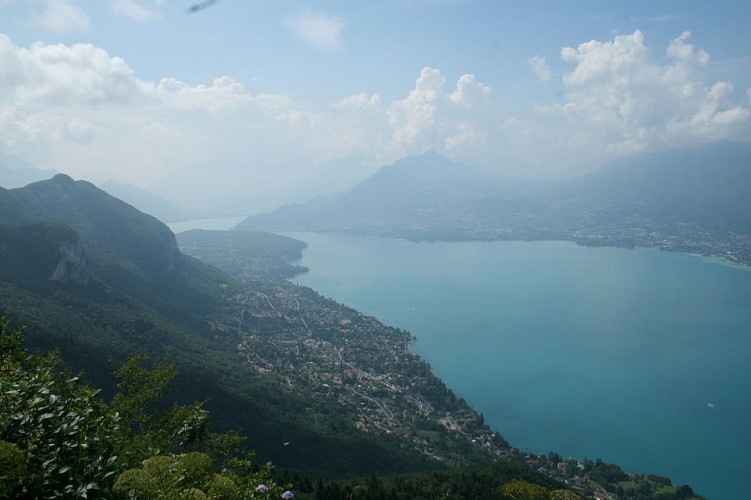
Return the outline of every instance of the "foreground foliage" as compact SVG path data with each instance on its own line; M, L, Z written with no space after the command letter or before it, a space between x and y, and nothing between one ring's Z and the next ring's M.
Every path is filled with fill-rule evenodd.
M300 487L299 499L332 500L344 499L359 500L425 500L432 499L471 500L479 499L488 500L522 499L563 500L574 500L581 497L575 493L565 489L565 485L533 470L516 464L501 461L469 465L435 472L409 474L387 477L371 477L366 479L325 482L319 480L309 488ZM530 492L541 496L528 496Z
M120 390L109 404L100 398L98 392L62 368L60 360L55 352L39 356L31 355L23 348L21 331L9 331L7 320L0 318L0 498L56 498L69 497L92 498L254 498L260 495L280 496L285 489L273 482L273 467L269 463L258 469L252 460L252 454L241 450L244 438L232 433L216 434L209 432L207 412L199 404L175 405L166 409L157 407L175 373L174 366L139 355L132 356L116 372Z

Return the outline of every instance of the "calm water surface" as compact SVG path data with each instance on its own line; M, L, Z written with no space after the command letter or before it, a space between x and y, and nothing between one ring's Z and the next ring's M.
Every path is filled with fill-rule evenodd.
M228 230L234 227L248 216L232 216L230 217L224 217L204 219L198 219L169 223L166 225L175 233L183 232L194 229L219 230Z
M502 242L418 243L374 237L333 234L297 233L291 235L309 243L301 262L311 270L294 280L391 325L406 329L417 337L416 351L431 364L435 373L486 417L485 421L517 447L541 453L554 450L566 456L614 461L629 471L667 475L677 484L687 483L710 498L744 498L748 490L747 472L751 469L751 272L697 257L640 249L587 248L564 242Z

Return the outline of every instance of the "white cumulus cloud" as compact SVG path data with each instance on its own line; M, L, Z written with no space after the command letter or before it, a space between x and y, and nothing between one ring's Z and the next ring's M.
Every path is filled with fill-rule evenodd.
M201 85L191 86L174 78L163 78L157 86L157 93L163 101L177 109L201 109L213 112L224 110L234 110L240 104L249 98L244 86L227 75L214 79L211 85Z
M379 94L351 94L323 108L300 102L285 94L253 93L231 76L221 76L206 84L190 84L169 76L154 83L138 79L124 60L90 44L34 44L27 48L15 46L8 37L0 34L0 149L12 150L34 161L44 152L56 161L45 166L62 170L72 168L86 176L87 169L114 168L123 180L132 182L134 177L154 176L169 169L169 165L212 161L218 158L240 158L259 169L257 178L271 179L280 164L294 165L300 175L319 162L357 154L370 159L370 164L385 164L409 154L418 154L430 149L452 156L464 156L486 143L494 123L491 111L492 90L470 73L460 76L454 86L446 86L446 79L438 69L426 67L421 71L412 90L404 98L384 103Z
M607 42L591 41L562 49L560 57L574 68L562 76L565 93L564 103L536 107L541 114L564 119L559 142L571 148L588 148L606 152L627 153L658 147L678 147L692 143L734 138L736 134L747 131L751 114L748 104L733 103L732 98L732 84L725 82L705 83L701 77L701 71L709 61L708 53L688 43L690 32L684 32L670 42L665 52L669 62L662 65L652 58L642 33L638 30L631 34L620 35Z
M470 74L461 75L451 87L438 69L423 68L412 90L403 98L384 103L379 93L348 95L325 107L303 103L285 94L251 93L244 84L226 75L204 84L190 84L173 77L164 77L155 83L139 79L124 60L90 44L34 44L26 48L15 46L8 37L0 34L0 150L8 150L43 166L86 177L92 172L115 171L121 181L139 183L166 175L175 166L231 159L253 170L256 179L274 180L282 164L286 173L274 181L281 185L288 175L302 176L320 162L356 154L365 159L363 164L385 164L409 154L418 154L430 149L463 159L488 143L495 123L491 110L492 89Z
M379 93L345 95L329 105L307 103L281 93L256 93L228 74L203 83L187 83L168 75L154 82L138 78L126 61L90 44L33 44L27 47L16 47L7 36L0 34L0 151L8 151L46 168L54 168L87 178L90 172L110 172L102 180L116 175L122 181L144 185L183 166L230 160L249 172L246 177L284 187L291 178L304 179L319 162L357 155L361 165L384 165L402 157L431 150L480 166L499 166L503 158L519 157L531 165L551 165L551 172L565 163L606 160L615 154L748 135L751 118L751 92L739 102L730 82L705 82L702 76L711 56L690 43L690 33L681 33L664 48L661 62L651 54L640 31L603 41L591 41L560 51L570 70L555 77L563 90L559 103L538 105L529 117L510 117L495 105L493 89L471 73L449 78L436 68L423 67L412 86L399 98L385 101Z
M429 149L440 151L455 150L467 139L478 136L474 128L483 126L484 111L488 109L491 90L487 85L477 81L474 75L466 74L460 77L454 90L450 92L444 91L445 79L439 70L427 67L422 70L414 88L406 98L392 102L387 110L391 134L394 142L405 154L417 154Z
M129 103L147 100L153 93L153 86L135 78L132 71L122 58L109 56L107 52L90 44L76 44L72 45L35 43L27 49L14 46L7 36L0 34L0 85L5 97L2 101L9 101L19 104L46 105L58 107L72 104L111 103Z

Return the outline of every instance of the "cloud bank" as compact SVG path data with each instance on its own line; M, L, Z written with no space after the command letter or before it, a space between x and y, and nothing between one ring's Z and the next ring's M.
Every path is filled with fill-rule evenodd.
M748 137L750 111L748 102L732 102L733 86L730 82L704 83L701 76L709 61L709 53L688 43L691 33L684 32L670 42L665 51L668 62L662 65L653 60L642 33L638 30L631 34L617 36L609 42L592 41L561 49L560 58L574 68L561 77L565 93L564 103L535 106L541 116L559 119L562 125L556 139L562 147L580 149L592 149L602 152L627 153L663 147L678 147L699 142Z
M569 69L554 77L543 57L528 59L532 69L546 85L558 85L564 90L559 102L537 104L527 117L510 116L495 102L494 91L475 74L462 74L451 84L438 68L424 67L403 97L387 102L377 93L348 95L329 105L313 105L283 94L256 93L227 74L203 84L190 84L168 76L156 82L139 79L126 61L90 44L34 44L26 48L15 46L8 37L0 34L0 151L11 152L45 168L53 168L96 181L112 178L145 186L184 167L197 164L230 163L252 174L257 183L277 186L306 182L319 163L357 155L364 176L375 168L405 156L435 150L453 158L505 174L564 175L624 153L724 139L749 139L750 110L748 99L736 102L731 82L704 82L701 75L711 56L690 44L690 33L679 34L664 50L665 63L654 61L640 31L603 42L595 40L562 49L559 56ZM509 158L521 158L515 166Z

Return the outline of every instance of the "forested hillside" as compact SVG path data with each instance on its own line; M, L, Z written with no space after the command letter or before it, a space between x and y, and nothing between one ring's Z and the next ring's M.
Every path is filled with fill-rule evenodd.
M27 325L23 338L35 354L57 348L63 363L102 391L101 397L70 375L61 375L53 358L27 356L10 336L3 366L11 384L25 384L24 392L4 391L10 413L3 421L5 449L14 478L38 485L49 472L68 495L70 486L85 493L94 489L77 470L90 462L71 463L66 450L51 462L17 454L39 446L23 437L31 425L42 425L35 439L45 439L50 425L68 425L47 415L47 403L93 409L72 436L110 443L92 459L95 467L107 473L107 489L127 470L133 478L126 491L138 491L139 481L160 467L179 471L188 452L209 453L212 448L182 448L171 439L193 432L193 425L204 421L206 409L216 430L235 429L247 436L260 464L270 460L285 471L281 481L296 483L300 494L315 493L312 484L324 480L331 495L356 488L373 498L384 484L339 483L343 478L439 470L473 463L512 462L523 470L536 469L545 476L566 480L581 493L613 491L628 477L615 465L608 475L597 475L596 468L579 477L575 460L561 470L561 458L525 454L513 448L472 409L431 372L430 366L411 351L412 336L285 280L303 269L292 267L286 259L298 256L305 243L265 233L190 232L179 241L196 256L233 273L233 277L180 251L175 237L162 223L86 183L61 176L22 188L0 192L0 309L8 312L12 326ZM141 446L141 437L113 435L120 427L143 430L146 421L124 403L123 390L148 401L164 393L167 399L155 409L173 408L180 416L171 431L162 430L171 418L161 416L150 446ZM672 485L656 488L653 481L642 476L628 480L653 496L661 491L678 492ZM170 391L152 389L147 374L153 369L174 381ZM435 487L416 476L403 482L405 491L432 491ZM47 379L56 392L49 400L29 397ZM127 461L97 465L103 456L126 451ZM241 476L230 476L207 462L200 470L219 472L237 485ZM191 488L211 489L205 473ZM113 416L113 409L126 421L120 425ZM167 449L174 450L165 458L157 458ZM522 476L538 482L541 476Z
M290 390L287 378L249 362L238 347L242 339L239 323L252 312L242 298L254 293L253 284L243 283L179 251L173 234L160 222L85 182L58 175L51 180L0 192L0 259L0 309L8 312L12 325L26 325L26 343L35 351L59 348L64 363L111 394L115 391L115 380L110 375L114 367L134 351L171 360L179 368L171 398L178 401L205 401L218 428L236 428L249 435L260 456L284 467L327 477L431 469L443 465L398 438L364 433L342 417L337 399L321 398L304 390ZM299 248L299 242L267 235L264 252L256 253L262 262L281 262L287 248ZM252 322L254 331L273 338L280 326L280 318L258 311Z

